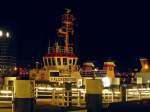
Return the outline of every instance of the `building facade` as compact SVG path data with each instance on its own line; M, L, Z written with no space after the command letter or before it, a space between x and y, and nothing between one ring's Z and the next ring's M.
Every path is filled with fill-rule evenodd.
M16 66L16 59L14 51L15 51L12 45L12 38L9 32L4 30L1 30L0 28L0 75L7 75L9 72L10 71Z

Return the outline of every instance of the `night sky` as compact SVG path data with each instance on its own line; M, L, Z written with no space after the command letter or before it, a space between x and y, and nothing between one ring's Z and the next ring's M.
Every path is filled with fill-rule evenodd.
M126 71L135 68L139 66L139 57L145 57L150 58L150 40L149 42L150 34L150 11L148 3L134 2L100 2L100 0L47 0L43 0L39 1L35 0L22 0L18 1L12 0L7 1L0 3L0 27L5 28L11 31L14 39L16 40L17 56L17 61L18 65L27 65L35 62L41 60L43 54L47 52L48 40L50 40L52 44L56 37L56 29L60 27L61 17L63 13L65 8L70 8L73 12L76 19L75 22L75 43L76 53L80 58L80 62L87 60L91 60L95 61L98 66L102 66L103 62L104 61L109 58L113 59L117 65L117 69L121 71Z

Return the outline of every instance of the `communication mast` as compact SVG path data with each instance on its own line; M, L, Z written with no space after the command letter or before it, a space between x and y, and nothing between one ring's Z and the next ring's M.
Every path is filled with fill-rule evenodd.
M71 10L67 9L66 10L63 16L62 17L62 27L58 29L58 33L60 37L64 37L65 41L64 52L68 53L69 51L69 36L71 35L73 37L74 30L73 29L73 24L74 18L72 12L71 14Z

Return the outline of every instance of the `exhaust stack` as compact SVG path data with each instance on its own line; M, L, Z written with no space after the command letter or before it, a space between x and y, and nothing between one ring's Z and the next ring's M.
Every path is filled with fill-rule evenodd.
M141 72L150 72L150 67L148 61L149 60L145 58L141 58L140 60L141 66Z

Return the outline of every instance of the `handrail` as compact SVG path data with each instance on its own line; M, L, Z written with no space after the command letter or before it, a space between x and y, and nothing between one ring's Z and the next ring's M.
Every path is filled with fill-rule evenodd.
M58 52L59 53L65 53L65 47L63 46L58 46L60 47L53 46L55 47L49 47L48 49L48 53ZM71 47L69 47L69 49L68 53L73 53L73 48Z

